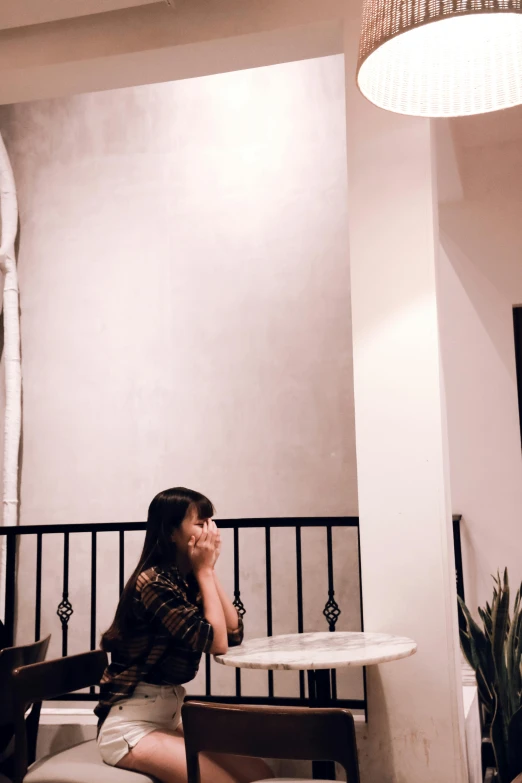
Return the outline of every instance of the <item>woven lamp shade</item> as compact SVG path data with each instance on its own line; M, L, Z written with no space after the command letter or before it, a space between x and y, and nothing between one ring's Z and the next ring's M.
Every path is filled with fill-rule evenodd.
M384 0L364 0L362 27L357 74L358 89L372 102L381 108L404 114L428 117L447 117L477 114L510 107L522 103L522 0Z

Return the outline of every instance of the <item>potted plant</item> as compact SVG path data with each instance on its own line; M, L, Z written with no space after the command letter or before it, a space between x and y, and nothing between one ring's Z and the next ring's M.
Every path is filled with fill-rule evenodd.
M492 603L487 603L485 608L478 608L481 626L474 620L465 603L459 597L459 621L461 646L465 657L475 672L482 711L484 731L490 738L494 754L496 783L518 783L522 783L522 745L522 621L521 586L516 594L513 609L513 616L510 615L510 593L507 568L501 581L499 572L495 578Z

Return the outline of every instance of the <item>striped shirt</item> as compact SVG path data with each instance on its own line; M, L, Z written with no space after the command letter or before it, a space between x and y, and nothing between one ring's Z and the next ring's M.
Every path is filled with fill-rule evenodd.
M202 654L210 652L213 641L213 629L203 616L203 604L197 581L192 573L185 580L175 566L165 567L155 566L141 573L137 580L132 602L132 609L135 621L131 635L116 643L111 655L111 662L104 672L100 687L100 701L93 712L99 717L99 727L114 704L131 696L139 682L174 685L187 683L196 676ZM241 643L243 636L243 625L240 617L238 629L228 635L228 646L235 646Z

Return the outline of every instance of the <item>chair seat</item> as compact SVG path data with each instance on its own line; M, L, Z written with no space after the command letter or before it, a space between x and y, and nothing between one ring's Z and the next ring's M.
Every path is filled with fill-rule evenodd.
M156 779L148 775L110 766L104 763L101 757L95 740L90 740L58 753L41 758L31 765L24 779L24 783L157 783Z

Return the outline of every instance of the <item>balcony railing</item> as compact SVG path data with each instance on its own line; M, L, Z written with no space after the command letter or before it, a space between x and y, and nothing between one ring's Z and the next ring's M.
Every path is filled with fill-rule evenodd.
M313 589L312 578L317 578L317 574L303 573L302 539L305 528L321 529L323 552L321 556L326 572L322 626L307 630L335 632L337 623L343 610L336 600L333 529L354 528L353 542L356 547L352 560L357 569L357 590L351 600L357 603L359 627L352 630L362 630L362 603L361 592L358 517L257 518L217 520L221 530L231 530L233 538L233 601L241 616L248 614L249 608L242 592L242 580L245 576L240 557L240 538L248 530L257 529L262 535L264 552L254 553L260 562L264 559L264 602L266 609L266 635L273 635L274 601L294 602L297 618L297 633L305 630L304 588ZM55 610L60 622L62 656L68 655L70 627L75 618L75 607L71 600L69 585L71 573L71 543L78 534L90 534L90 549L81 582L89 587L89 627L90 649L98 647L97 635L99 602L97 596L100 577L98 559L100 544L106 534L116 533L118 538L117 575L120 595L125 584L125 543L127 534L145 530L146 522L115 523L34 525L0 529L0 535L6 537L5 625L11 644L15 637L15 618L17 614L17 578L20 586L23 576L20 566L20 545L32 537L36 544L33 566L24 558L23 571L34 568L35 581L34 598L34 639L39 640L42 628L42 585L44 569L44 543L53 537L52 558L56 563L62 550L63 556L61 597ZM242 689L242 671L235 670L235 694L213 695L211 656L206 655L204 667L205 677L203 699L238 703L307 704L308 698L304 672L299 672L298 696L277 697L274 693L274 672L267 671L267 696L244 695ZM289 529L295 547L294 595L273 595L273 536L283 528ZM353 709L366 710L364 676L362 685L363 698L338 698L336 673L332 671L332 693L338 705ZM97 700L97 689L91 688L88 693L74 694L74 700ZM24 602L27 607L27 593Z
M34 598L34 640L40 639L42 622L42 589L44 558L44 542L52 536L54 558L60 547L63 554L61 581L62 589L56 612L60 622L62 656L68 655L70 622L74 622L75 610L70 598L70 543L78 534L90 534L89 565L81 576L83 584L89 583L89 633L90 649L97 648L98 608L97 592L99 578L98 555L100 544L106 534L116 533L118 538L117 575L119 595L123 589L125 581L125 546L127 534L145 531L146 522L116 522L99 524L76 524L36 525L0 528L0 536L6 536L5 625L10 643L14 642L17 599L17 580L22 581L30 565L25 561L21 572L19 560L20 545L31 537L36 541L34 568L35 581ZM303 529L312 528L320 529L323 553L317 552L317 562L322 561L326 572L324 602L321 623L308 630L335 632L338 620L343 611L336 598L333 534L334 529L354 529L352 561L357 567L356 593L351 600L357 603L358 627L350 630L363 630L363 613L360 566L359 521L357 517L292 517L288 518L254 518L218 520L220 530L232 530L233 550L233 588L234 604L241 616L248 614L249 608L242 592L242 580L245 576L240 557L240 538L248 530L257 529L262 535L264 553L256 552L255 556L264 563L264 601L266 613L266 635L271 636L274 630L273 557L273 536L282 528L292 531L292 539L295 546L295 595L284 594L280 599L295 604L297 633L305 631L304 589L313 590L310 580L317 579L317 571L311 574L303 572ZM236 668L234 693L213 695L211 656L206 655L204 667L204 694L198 695L202 700L238 703L265 703L291 705L308 704L308 696L304 672L299 672L298 696L275 696L274 691L274 672L267 671L267 696L244 695L242 685L242 672ZM366 712L366 687L364 673L357 689L359 698L338 698L336 671L331 671L332 694L337 705ZM453 516L457 593L464 598L460 533L461 516ZM75 700L97 700L97 688L90 688L88 692L69 696Z

